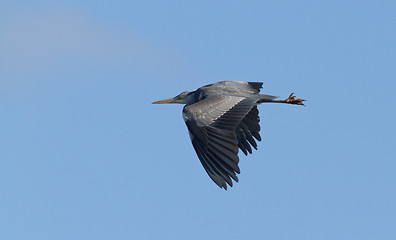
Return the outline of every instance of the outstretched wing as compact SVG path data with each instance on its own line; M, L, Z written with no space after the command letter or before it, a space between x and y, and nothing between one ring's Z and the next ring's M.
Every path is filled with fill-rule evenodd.
M231 186L233 185L231 178L238 182L237 174L241 173L238 165L239 161L238 152L238 141L236 131L237 126L239 126L241 122L256 105L257 99L225 95L209 95L204 99L194 104L185 106L183 110L183 117L188 128L193 146L203 166L210 177L219 187L227 189L227 184Z

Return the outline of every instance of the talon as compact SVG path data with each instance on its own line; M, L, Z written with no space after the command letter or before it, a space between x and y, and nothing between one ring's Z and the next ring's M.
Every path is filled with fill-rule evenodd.
M304 103L303 102L307 100L303 99L300 99L295 97L294 94L295 93L291 93L289 97L285 100L287 103L300 105L304 105Z
M286 100L287 102L291 102L295 100L295 97L292 95L295 93L291 93L287 99Z

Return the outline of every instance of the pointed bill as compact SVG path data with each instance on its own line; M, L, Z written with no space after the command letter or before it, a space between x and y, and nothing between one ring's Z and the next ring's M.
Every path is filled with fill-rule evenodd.
M170 103L174 103L174 98L169 98L171 99L167 99L153 102L152 104L163 104Z

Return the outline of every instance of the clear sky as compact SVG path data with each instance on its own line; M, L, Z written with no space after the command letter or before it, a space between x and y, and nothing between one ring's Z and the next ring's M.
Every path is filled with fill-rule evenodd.
M323 240L344 239L396 239L396 13L396 1L291 1L77 1L4 1L0 2L0 239L8 240L165 239L319 239ZM292 92L307 100L307 107L269 104L259 106L263 139L252 156L240 156L240 181L227 191L218 188L206 174L194 151L181 115L182 105L151 105L153 101L174 96L183 91L192 91L203 85L222 80L258 81L265 82L263 92L285 98Z

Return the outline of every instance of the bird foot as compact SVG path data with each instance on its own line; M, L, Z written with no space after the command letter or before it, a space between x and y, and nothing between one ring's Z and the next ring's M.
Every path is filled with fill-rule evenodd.
M295 97L294 94L295 93L291 93L289 97L285 100L286 103L300 105L304 105L304 103L303 102L307 100L303 99L300 99Z

